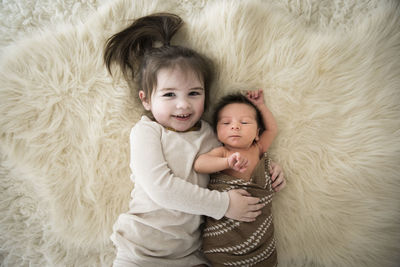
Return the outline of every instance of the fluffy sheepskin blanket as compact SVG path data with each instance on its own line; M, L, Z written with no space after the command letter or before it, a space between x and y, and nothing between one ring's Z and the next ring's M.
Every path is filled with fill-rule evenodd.
M3 266L111 266L115 252L109 238L113 224L119 213L126 210L133 185L130 181L128 137L131 128L139 118L142 110L118 71L112 79L107 72L102 60L104 42L109 36L127 26L132 19L154 12L167 11L180 15L186 23L173 42L191 47L207 55L214 61L217 79L212 87L212 100L240 88L263 88L267 103L277 119L280 132L269 153L284 169L288 186L274 198L273 207L279 266L398 266L400 260L400 5L398 0L376 0L368 1L346 0L203 1L173 0L143 1L119 0L107 2L66 1L2 1L0 95L0 258Z

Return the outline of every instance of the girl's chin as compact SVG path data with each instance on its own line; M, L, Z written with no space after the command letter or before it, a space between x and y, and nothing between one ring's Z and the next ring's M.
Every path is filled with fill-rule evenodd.
M191 127L192 129L192 125L188 123L184 124L186 123L177 123L179 124L175 124L169 127L172 128L176 131L180 132L184 132L190 129Z
M188 130L193 127L195 123L194 123L190 120L180 120L173 123L172 122L172 126L169 126L172 128L176 130L177 131L183 132Z
M179 132L183 132L187 131L192 127L178 127L174 129Z

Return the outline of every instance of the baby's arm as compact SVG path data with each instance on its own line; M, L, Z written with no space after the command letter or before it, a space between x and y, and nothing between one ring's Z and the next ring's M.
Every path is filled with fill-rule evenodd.
M248 162L247 158L243 157L240 153L236 152L226 157L224 151L223 147L217 147L207 153L198 156L194 163L194 171L201 173L206 173L208 174L218 172L230 168L236 171L240 172L244 172L247 168Z
M265 104L264 99L263 93L262 89L258 90L247 92L247 97L258 109L262 115L264 124L266 129L261 135L259 141L257 142L260 148L260 153L263 153L267 151L272 142L276 136L278 131L277 124L273 115L270 111Z

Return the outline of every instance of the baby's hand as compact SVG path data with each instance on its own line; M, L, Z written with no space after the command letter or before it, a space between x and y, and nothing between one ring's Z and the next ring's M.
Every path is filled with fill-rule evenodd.
M242 156L241 155L239 152L235 152L237 153L234 153L227 158L228 162L228 166L232 169L239 172L243 172L247 169L248 165L248 159Z
M250 101L256 106L262 105L266 104L264 102L263 90L261 89L258 90L250 91L247 92L247 95L246 95L249 100Z

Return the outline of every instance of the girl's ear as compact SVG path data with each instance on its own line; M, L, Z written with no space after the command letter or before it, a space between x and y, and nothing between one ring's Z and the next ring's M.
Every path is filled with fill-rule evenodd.
M259 139L260 128L258 128L257 131L256 138L255 136L255 141L258 142L260 138Z
M144 106L145 110L150 111L151 109L150 101L149 100L146 96L144 91L142 90L140 90L139 93L139 97L141 101L143 106Z

